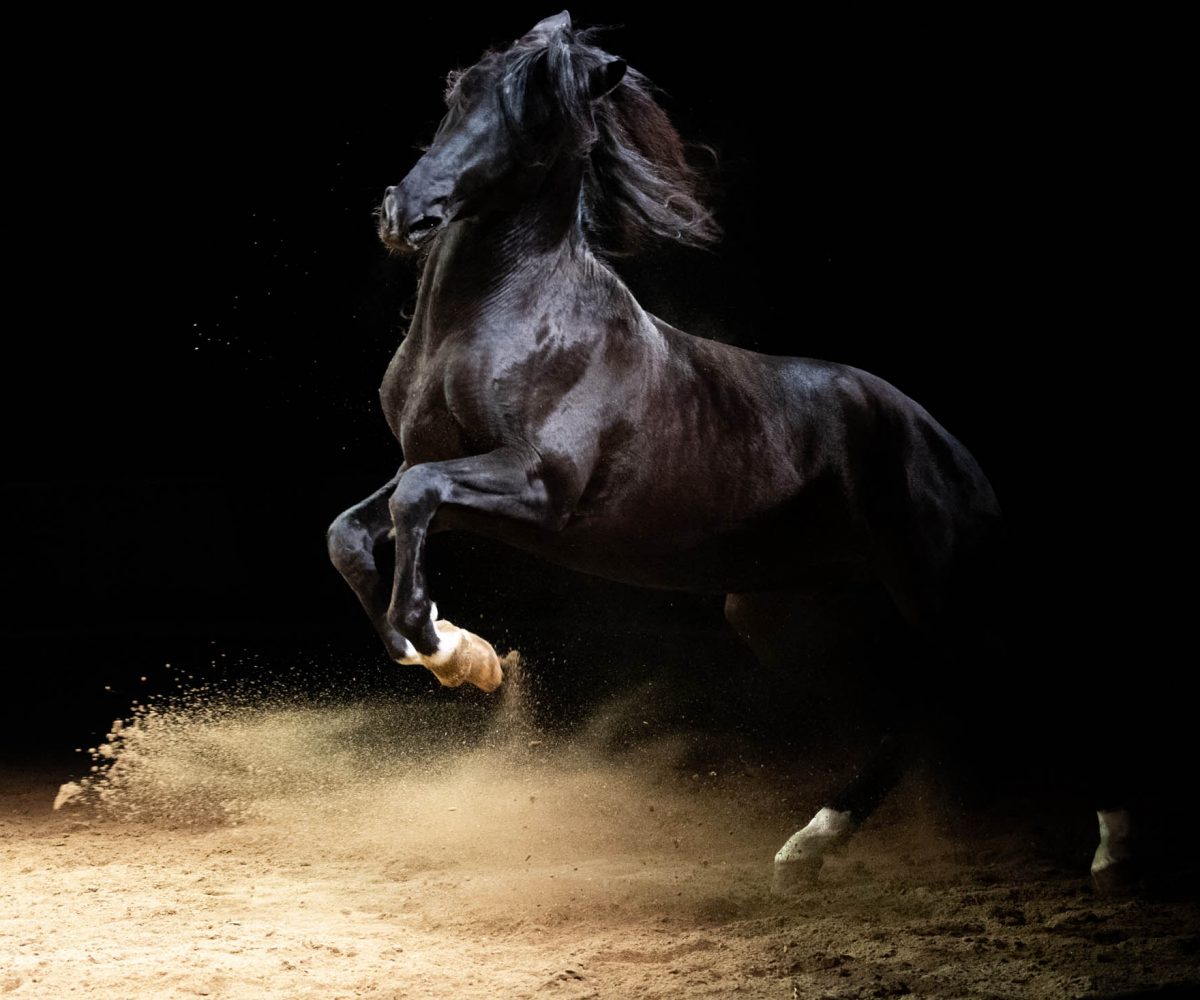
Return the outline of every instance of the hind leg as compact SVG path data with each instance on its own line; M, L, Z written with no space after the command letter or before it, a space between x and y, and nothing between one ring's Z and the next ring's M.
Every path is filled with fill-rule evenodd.
M827 803L812 818L807 825L792 835L776 854L774 860L773 890L781 894L809 885L816 880L826 856L845 847L853 835L896 785L902 773L901 741L889 733L846 786L827 797Z
M895 730L895 698L881 686L877 671L867 671L855 656L873 652L861 637L878 635L892 618L884 605L870 599L870 593L854 589L837 591L728 595L725 607L726 618L759 659L776 673L791 673L810 696L820 697L822 720L826 727L849 728L871 702L876 702L876 715L888 720L884 728ZM895 785L901 773L901 740L891 734L884 736L847 785L828 795L822 808L784 844L774 859L774 889L784 893L813 882L828 853L843 849L859 826L866 820Z
M1138 890L1143 874L1132 805L1141 805L1140 798L1135 792L1138 774L1144 765L1138 758L1138 750L1111 739L1101 744L1100 753L1092 753L1080 764L1084 769L1084 780L1092 787L1092 799L1097 805L1099 841L1090 866L1090 876L1094 889L1101 895L1124 895ZM1135 731L1145 731L1145 720L1137 720L1135 710L1131 716L1128 712L1124 721ZM1131 698L1132 706L1136 704L1136 698ZM1095 717L1095 707L1090 715Z
M882 691L874 662L881 650L888 647L899 623L884 592L878 588L846 585L801 590L727 594L724 609L725 617L742 642L749 648L774 682L790 689L803 702L810 719L860 721L864 714L886 715L889 699ZM770 692L772 706L781 703L776 691ZM841 728L832 734L842 743Z

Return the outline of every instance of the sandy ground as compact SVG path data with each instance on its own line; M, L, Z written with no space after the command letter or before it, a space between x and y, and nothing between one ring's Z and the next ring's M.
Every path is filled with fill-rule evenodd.
M985 836L960 823L954 831L904 796L874 819L847 853L829 861L818 885L790 899L770 895L770 858L802 818L762 765L751 760L698 771L695 752L677 740L645 740L622 753L607 752L604 725L563 741L538 733L523 722L515 700L480 728L442 708L399 712L396 705L309 706L212 704L201 698L175 708L145 711L102 750L89 788L57 812L50 808L65 774L24 769L3 774L0 805L0 995L19 997L413 998L942 997L1072 997L1118 995L1155 987L1157 996L1189 996L1200 989L1200 923L1195 905L1182 900L1097 900L1080 870L1041 859L1020 826Z

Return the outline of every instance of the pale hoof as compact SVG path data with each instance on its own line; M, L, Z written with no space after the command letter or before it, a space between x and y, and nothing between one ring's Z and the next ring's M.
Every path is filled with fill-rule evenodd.
M441 643L438 652L422 659L425 664L435 675L443 686L454 687L469 683L487 692L495 691L504 680L500 659L491 644L481 637L466 630L458 628L448 621L440 620L434 623Z
M1098 867L1094 863L1091 872L1091 883L1097 895L1111 897L1122 897L1140 894L1142 887L1142 879L1139 865L1131 860L1114 862Z

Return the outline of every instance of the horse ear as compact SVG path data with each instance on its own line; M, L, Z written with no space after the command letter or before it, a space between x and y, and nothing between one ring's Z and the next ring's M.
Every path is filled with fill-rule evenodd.
M540 35L550 37L557 33L570 30L572 26L569 12L565 10L558 14L541 20L528 32L526 37L536 36Z
M594 68L590 74L590 93L593 100L600 98L615 89L624 77L627 70L627 63L622 59L613 57Z

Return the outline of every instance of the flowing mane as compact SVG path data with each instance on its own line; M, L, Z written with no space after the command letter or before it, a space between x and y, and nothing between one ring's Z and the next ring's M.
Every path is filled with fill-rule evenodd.
M550 102L553 111L562 117L574 138L576 155L586 158L582 211L585 233L595 248L616 255L632 254L650 239L663 239L697 247L709 246L720 238L720 228L701 198L701 177L688 161L686 146L655 97L652 83L631 67L612 91L594 100L589 88L592 71L614 59L592 42L598 29L566 30L550 36L532 32L505 50L489 52L476 66L448 77L447 102L452 103L488 70L500 73L503 108L513 135L524 136L530 131L526 122L538 102Z

